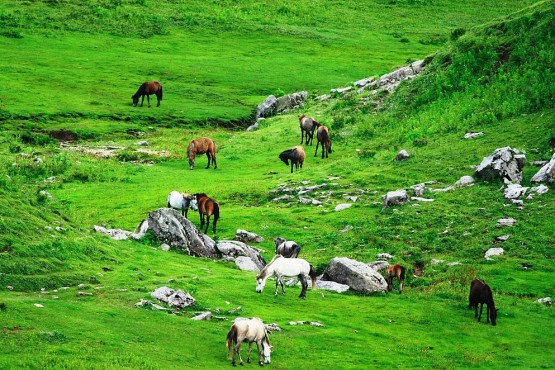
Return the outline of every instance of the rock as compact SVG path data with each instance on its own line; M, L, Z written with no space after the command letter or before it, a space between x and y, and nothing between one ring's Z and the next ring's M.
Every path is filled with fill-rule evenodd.
M465 175L467 176L462 176L455 184L455 186L460 187L466 186L470 185L474 183L474 178L471 176Z
M131 234L131 232L119 229L107 229L101 226L99 226L95 225L94 227L93 225L93 230L99 233L105 234L110 236L112 239L117 240L126 240Z
M517 199L525 195L525 194L528 189L527 187L524 187L519 184L509 184L505 190L504 191L504 197L507 199Z
M516 220L512 218L505 218L497 220L497 226L501 227L506 226L513 226L516 222Z
M144 236L148 230L148 220L143 220L137 227L135 230L130 236L133 239L138 240Z
M554 181L555 177L555 153L554 153L550 161L546 164L534 175L530 181L533 182L547 182L551 183Z
M259 122L258 122L254 123L255 124L249 126L246 130L248 132L256 130L260 129L259 128Z
M357 81L352 84L358 88L362 88L365 87L375 81L376 80L372 77L368 77Z
M451 262L447 264L448 267L452 267L454 266L461 265L461 262L457 261L453 261L455 262Z
M159 248L164 251L168 251L170 250L170 246L168 244L164 243L162 244L161 244Z
M424 202L432 202L436 200L434 199L429 198L415 197L410 197L411 201Z
M409 158L410 157L409 153L405 150L401 150L396 156L394 159L394 161L401 161Z
M552 304L552 300L551 297L544 297L546 298L541 298L535 301L535 303L541 304L545 304L549 306L553 305Z
M263 269L266 264L266 262L260 254L259 250L249 246L242 242L233 240L220 240L216 246L216 248L223 257L229 260L235 260L240 256L248 257L255 264L259 271ZM240 263L249 263L242 259L241 258Z
M35 307L40 308L44 308L44 305L36 303L37 304L34 304Z
M324 327L324 325L318 322L311 322L309 323L311 326L318 327Z
M503 242L507 241L510 237L510 235L504 235L496 237L496 242Z
M267 331L271 332L275 331L280 332L284 330L277 324L275 323L271 323L269 324L265 324L264 326L266 330Z
M338 212L346 209L351 207L353 205L351 204L340 204L335 207L335 211Z
M387 259L391 259L394 257L390 254L386 253L380 253L375 256L378 258Z
M277 98L273 95L269 95L257 108L256 114L256 118L264 117L262 118L264 118L272 116L276 113L277 103Z
M549 189L548 187L542 184L539 185L539 186L531 188L528 196L527 199L534 199L532 198L536 195L541 195L546 193Z
M352 289L357 291L369 293L380 292L385 292L387 288L387 284L382 275L365 264L345 257L335 257L326 268L323 277L324 279L347 285Z
M308 98L308 94L306 91L302 91L282 96L277 98L276 103L276 114L279 113L285 112L302 107Z
M148 141L142 140L144 141L140 141L135 144L138 146L149 146L149 145Z
M238 229L236 232L235 241L240 241L244 243L259 243L264 241L264 238L254 233L244 230Z
M487 260L491 260L491 258L489 257L503 255L504 251L503 248L491 248L487 250L484 256L485 259Z
M168 208L160 208L160 209L150 212L148 218L148 230L152 230L154 234L161 242L166 243L172 247L178 249L196 257L215 258L220 257L215 245L214 240L199 231L192 222L182 216L176 210Z
M213 317L212 313L209 311L205 311L191 318L193 320L199 321L204 320L211 320Z
M467 133L464 135L464 139L470 139L478 137L484 135L484 133L482 132L477 132L475 133Z
M522 172L525 162L525 157L517 154L515 150L509 147L503 147L495 150L489 157L485 157L481 163L477 168L475 173L478 177L486 179L503 179L505 178L513 182L521 183L522 179Z
M426 187L426 184L424 183L420 183L410 187L413 191L414 192L414 196L419 197L423 195L425 191Z
M151 293L151 297L159 300L166 303L175 308L180 309L190 306L193 306L195 303L195 299L189 294L181 290L176 291L168 287L160 287Z
M344 233L354 228L350 225L347 225L340 230L339 231L339 232Z
M253 261L251 258L244 256L240 256L235 258L235 263L240 270L247 271L260 272L261 270Z
M432 259L429 263L430 265L434 265L443 263L444 261L445 260L437 259Z
M333 281L319 280L317 282L317 288L336 292L338 293L342 293L349 290L349 286L347 285L338 283Z
M386 261L374 261L367 264L368 266L377 271L383 270L383 269L387 268L390 264Z
M395 191L391 191L382 197L384 201L384 206L382 207L386 208L391 206L402 205L407 203L410 201L407 193L406 190L397 190Z
M545 160L541 160L539 161L535 161L531 162L531 165L538 167L542 167L548 163L549 162Z
M353 87L351 86L346 86L348 87L336 88L330 90L330 94L343 94L352 90L353 90Z

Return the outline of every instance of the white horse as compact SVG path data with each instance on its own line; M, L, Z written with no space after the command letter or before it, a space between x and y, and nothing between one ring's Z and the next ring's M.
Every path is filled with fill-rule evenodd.
M242 342L246 342L249 343L249 348L247 362L250 363L250 359L252 348L252 344L256 342L258 354L258 363L262 366L271 362L270 358L272 347L263 323L261 319L256 317L251 319L242 319L235 322L230 329L227 335L226 344L228 351L228 358L230 360L232 348L233 348L232 366L236 366L236 355L239 355L240 364L243 365L243 361L241 356L240 349ZM263 356L264 361L261 360Z
M190 195L185 193L181 193L177 191L172 191L168 196L167 204L168 208L173 208L180 209L184 217L187 218L188 210L190 208L196 211L198 210L196 197L194 195Z
M316 285L316 273L312 265L303 259L297 258L286 258L280 255L276 255L271 261L261 272L256 278L257 281L256 292L261 293L265 287L266 281L270 276L276 276L276 284L275 293L276 297L278 293L278 284L280 284L282 289L282 295L286 294L285 293L283 281L283 277L297 277L301 280L302 290L299 297L305 299L308 286L307 277L310 276L312 283L312 289L315 289Z

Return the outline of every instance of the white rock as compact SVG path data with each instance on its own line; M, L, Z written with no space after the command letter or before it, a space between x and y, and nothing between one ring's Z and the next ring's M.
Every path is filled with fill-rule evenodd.
M487 250L484 256L485 259L487 260L491 260L491 258L489 257L503 255L504 251L503 248L499 248L499 247L497 248L491 248Z
M353 205L351 204L340 204L336 206L335 209L336 212L342 211L351 207Z
M207 312L203 312L193 317L192 316L192 320L200 321L203 320L211 320L213 316L211 312L209 311L205 311Z
M235 258L235 264L242 270L247 271L260 272L260 270L257 265L253 262L251 258L244 256L239 256Z
M336 292L341 293L345 292L349 290L349 286L344 284L337 283L337 282L321 280L317 280L317 286L319 289L323 289Z
M466 133L464 136L465 139L470 139L478 137L484 135L484 133L482 132L474 132L472 133Z
M455 184L455 186L460 187L466 186L470 185L474 183L474 178L471 176L465 175L467 176L462 176Z
M505 218L497 220L497 226L501 227L504 226L513 226L516 222L516 220L512 218Z
M546 298L541 298L535 301L535 303L550 305L552 305L552 299L549 297L544 297Z

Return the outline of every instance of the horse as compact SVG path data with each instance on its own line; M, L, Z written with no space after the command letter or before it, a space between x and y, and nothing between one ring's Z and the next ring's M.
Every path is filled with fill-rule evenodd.
M284 151L279 154L279 158L287 165L289 165L289 159L291 162L291 173L293 173L293 164L297 170L302 167L304 161L306 157L306 154L304 150L301 146L295 146L294 148Z
M213 140L206 137L197 139L193 139L190 143L187 150L187 154L189 161L190 170L194 169L195 156L198 154L206 154L208 159L207 169L210 167L211 159L215 170L217 168L216 155L216 146Z
M213 214L214 217L213 222L213 233L216 234L216 225L220 215L218 202L213 199L209 197L204 193L197 193L193 194L196 198L198 210L200 217L200 230L204 225L206 216L206 226L204 232L205 235L206 233L210 222L210 218Z
M317 155L318 149L318 145L321 144L322 148L322 160L324 157L328 158L328 153L332 153L332 145L331 140L329 134L329 130L326 126L320 125L317 130L317 145L314 157L318 156Z
M312 289L316 289L316 273L312 265L303 259L297 258L286 258L280 255L275 255L269 264L266 265L259 275L255 276L257 281L256 292L261 293L265 287L266 281L271 275L276 277L275 291L274 295L278 295L278 284L280 284L282 289L282 295L285 295L283 280L283 277L297 277L301 280L302 289L299 298L304 299L306 298L306 292L308 287L307 276L310 276L312 283Z
M169 208L176 208L181 210L183 216L187 219L188 209L190 208L196 211L198 210L196 197L194 195L190 195L185 193L181 193L177 191L173 191L168 195L167 206Z
M258 361L259 365L270 364L271 360L270 357L272 348L264 325L261 319L254 317L255 318L237 320L231 327L227 335L226 341L226 345L228 352L228 359L230 359L232 350L233 348L232 365L236 367L236 355L239 355L240 365L243 365L243 362L240 351L241 344L245 342L249 343L249 348L247 360L247 363L250 363L250 359L252 348L252 344L256 342L258 354Z
M162 85L157 81L151 81L142 83L137 91L132 97L134 107L137 106L139 98L143 97L142 98L141 103L141 108L143 105L145 96L147 97L148 107L150 107L150 100L149 95L155 94L157 98L157 106L158 108L163 97L163 92Z
M491 288L483 281L479 279L475 279L471 282L470 289L469 300L469 304L468 308L470 309L475 308L475 319L479 322L481 318L484 302L487 306L487 322L488 324L491 317L492 326L496 326L496 321L498 309L495 308L492 292ZM478 315L478 304L480 304L480 311Z
M312 145L314 131L316 127L321 125L312 118L313 117L308 117L303 114L299 116L299 125L301 132L301 145L304 138L306 145Z
M399 283L399 292L401 295L402 291L403 282L405 278L405 274L406 268L403 266L399 264L394 264L396 265L391 265L387 267L386 272L386 280L388 285L387 290L388 292L393 290L393 281L394 277L396 277Z
M288 241L283 238L279 237L274 239L275 243L275 253L283 256L286 258L297 258L300 252L301 248L296 242L292 241Z

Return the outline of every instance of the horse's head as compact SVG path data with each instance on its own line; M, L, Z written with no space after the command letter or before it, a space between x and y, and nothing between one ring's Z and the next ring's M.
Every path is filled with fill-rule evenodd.
M133 107L136 107L138 103L139 99L139 96L138 95L134 95L131 97L133 102Z
M189 207L195 211L198 211L198 205L196 197L192 196L192 198L190 200Z
M270 345L269 341L267 341L267 337L266 336L266 340L262 342L263 350L264 363L266 364L270 364L271 363L271 359L270 357L273 346Z
M298 116L299 120L299 122L302 122L303 118L307 117L303 114L302 114Z
M492 325L495 326L496 324L496 320L498 312L498 309L492 309L490 313L490 317Z
M282 243L286 242L286 239L285 239L281 237L278 237L274 239L276 249L276 253L277 253L277 249Z
M261 294L265 286L266 279L262 278L261 275L257 275L256 278L257 283L256 288L256 292Z
M279 159L281 160L287 165L289 165L289 160L288 156L291 151L292 150L288 150L281 153L280 152Z

